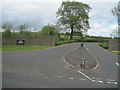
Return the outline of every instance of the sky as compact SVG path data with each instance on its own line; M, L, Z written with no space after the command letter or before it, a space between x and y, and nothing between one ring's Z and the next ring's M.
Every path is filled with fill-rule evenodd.
M43 26L47 25L48 24L56 24L58 20L58 19L56 16L56 12L60 6L62 2L66 0L26 0L27 1L21 0L1 0L0 3L0 10L2 10L0 13L1 16L0 17L2 16L2 24L4 24L6 22L10 22L16 30L20 25L21 25L25 23L29 24L29 26L31 29L32 31L32 28L36 28L37 30L41 30ZM89 14L90 18L89 21L91 29L88 30L87 34L93 36L105 36L109 37L112 32L116 29L117 29L117 20L113 15L111 11L111 9L115 7L117 4L119 0L75 0L73 1L77 1L89 4L92 9L90 10ZM73 0L69 0L71 1Z

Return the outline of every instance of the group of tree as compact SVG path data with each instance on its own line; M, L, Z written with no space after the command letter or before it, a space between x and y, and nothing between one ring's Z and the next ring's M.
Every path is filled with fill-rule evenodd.
M51 25L49 24L43 27L42 30L34 34L37 35L43 36L58 35L60 38L60 34L61 30L67 31L68 30L70 31L66 33L71 36L70 37L71 41L73 39L73 35L76 35L83 36L83 32L88 32L86 31L90 28L89 23L89 12L91 8L89 5L81 2L71 1L64 1L58 9L58 11L56 12L58 19L57 25ZM5 29L4 34L4 36L8 36L9 38L11 35L11 31L9 30L13 27L12 26L10 23L6 23L1 27ZM118 20L119 23L120 19L120 2L119 2L117 7L113 8L112 10L113 14ZM25 34L25 33L29 34L31 33L26 30L29 28L29 25L25 24L22 25L20 25L19 29L19 31L20 29L19 34ZM64 29L62 28L63 26L64 28Z
M41 31L39 31L39 34L43 36L46 35L44 36L49 35L54 35L58 34L58 36L60 35L60 31L61 29L59 25L63 25L65 27L64 29L65 31L69 29L70 29L70 38L72 41L74 33L75 32L79 32L81 33L82 31L86 31L90 28L89 25L89 16L88 14L90 9L91 9L89 5L81 2L71 1L73 2L67 1L63 2L62 2L61 6L56 13L58 18L59 18L58 22L56 26L52 25L47 25L43 27ZM7 22L4 26L3 24L3 28L5 29L5 32L9 32L9 35L5 35L5 36L9 36L10 38L10 30L12 26L8 23ZM19 28L20 32L18 33L23 34L25 33L25 29L26 29L29 27L25 24L22 25L21 24Z
M11 35L11 31L12 25L8 22L6 22L3 26L2 24L2 28L6 31L3 32L3 36L5 36L10 37Z
M2 35L3 37L20 36L20 35L28 34L29 32L27 30L29 26L28 26L28 24L24 24L19 26L19 30L20 30L19 33L15 33L12 27L13 27L12 24L10 22L7 22L6 23L2 25L2 28L4 30L4 32L2 32ZM11 30L12 30L12 31ZM13 31L13 32L12 31Z
M2 28L4 29L4 32L2 32L2 36L5 37L10 37L23 36L46 36L57 35L59 30L57 30L57 26L55 25L51 25L49 24L45 26L41 29L41 31L36 32L32 32L27 29L29 29L29 25L27 24L23 24L19 26L19 31L15 32L16 31L12 30L12 25L8 22L6 22L3 26L2 24Z

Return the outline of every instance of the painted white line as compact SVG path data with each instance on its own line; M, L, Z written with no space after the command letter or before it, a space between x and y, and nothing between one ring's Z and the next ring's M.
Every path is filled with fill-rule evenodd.
M85 79L81 79L79 80L86 81L86 79Z
M114 63L118 66L120 65L118 63Z
M78 70L77 71L88 79L93 82L97 82L102 83L104 82L101 80L94 80L90 78L90 77L86 75L82 72ZM94 77L94 79L95 79L95 78ZM100 78L99 77L99 79L100 79Z
M61 78L61 76L58 77Z
M117 84L117 82L106 82L109 84Z
M74 78L73 77L69 78L73 80Z
M93 82L95 81L93 80L88 76L81 72L82 71L77 70L77 71L88 79Z
M116 80L110 79L105 79L108 81L114 81Z
M88 48L85 49L88 50Z
M102 80L102 78L96 78L92 77L92 79L97 80Z
M93 82L97 82L102 83L104 82L101 80L93 80Z

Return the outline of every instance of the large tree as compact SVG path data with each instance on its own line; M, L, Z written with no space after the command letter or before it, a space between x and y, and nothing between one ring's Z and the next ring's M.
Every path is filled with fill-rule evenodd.
M70 28L71 31L70 38L72 41L73 35L74 30L77 31L75 30L83 31L81 30L86 31L90 28L89 25L89 10L92 8L87 4L85 4L81 2L71 1L73 2L67 1L63 2L62 2L61 6L56 13L57 13L57 16L59 19L58 23L62 25L65 25L65 27Z

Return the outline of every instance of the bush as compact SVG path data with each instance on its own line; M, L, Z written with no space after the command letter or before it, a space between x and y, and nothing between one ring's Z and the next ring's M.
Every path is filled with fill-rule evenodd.
M5 37L10 37L11 36L11 32L8 28L8 30L4 30L6 31L2 32L2 36Z
M60 40L64 41L69 40L70 40L70 36L68 35L60 35Z
M11 37L19 37L20 35L20 34L15 32L11 32Z
M67 40L65 41L59 41L55 43L55 47L56 46L64 44L71 43L75 41L73 40Z
M105 49L108 49L108 42L104 42L102 43L98 44Z
M58 33L56 30L54 25L46 25L46 27L45 25L39 33L41 36L48 36L53 35L57 35Z

